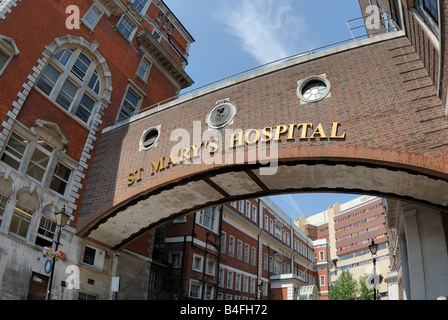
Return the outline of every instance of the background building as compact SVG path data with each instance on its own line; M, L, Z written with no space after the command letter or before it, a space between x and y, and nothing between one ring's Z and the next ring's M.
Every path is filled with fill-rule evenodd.
M363 275L373 275L373 264L372 256L368 247L374 240L378 247L376 258L376 274L380 274L381 279L385 279L390 269L389 252L387 232L385 221L385 199L368 196L362 196L356 199L343 204L336 203L325 211L306 218L306 225L303 224L303 219L295 222L317 239L326 239L329 243L329 259L331 266L329 277L330 285L336 283L341 270L349 270L353 277L358 281ZM381 281L379 292L382 298L387 297L387 285L385 281Z
M310 290L314 295L305 298L318 298L315 244L305 233L294 225L289 217L274 203L269 198L243 200L204 210L175 220L156 230L154 234L154 247L150 274L151 281L148 299L172 298L183 299L253 300L266 299L292 300L300 298L300 290ZM325 248L325 241L319 244Z

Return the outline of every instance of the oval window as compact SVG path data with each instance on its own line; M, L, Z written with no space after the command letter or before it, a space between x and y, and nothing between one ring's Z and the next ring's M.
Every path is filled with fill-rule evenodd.
M157 142L160 136L160 132L158 128L151 128L144 132L144 133L141 139L140 144L141 149L146 150L147 150L154 146Z

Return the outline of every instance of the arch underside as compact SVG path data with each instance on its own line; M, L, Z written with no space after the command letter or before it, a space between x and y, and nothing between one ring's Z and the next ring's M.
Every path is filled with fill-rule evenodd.
M262 175L259 165L246 165L227 167L195 175L185 179L180 183L173 183L146 194L140 194L112 208L95 221L84 228L82 235L110 246L115 249L120 248L147 231L177 217L209 207L235 200L287 193L326 192L365 194L418 203L445 211L448 205L448 180L427 174L406 169L360 163L317 161L280 162L274 175Z

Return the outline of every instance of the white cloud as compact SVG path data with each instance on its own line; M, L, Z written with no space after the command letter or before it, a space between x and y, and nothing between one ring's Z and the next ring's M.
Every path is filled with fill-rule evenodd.
M299 216L303 216L304 215L301 209L296 202L293 197L290 194L286 195L290 205L292 206Z
M228 1L226 5L222 10L217 18L227 26L228 31L237 38L241 45L241 48L246 51L261 64L287 57L304 49L300 44L303 39L306 32L305 18L299 17L297 11L294 11L290 0L239 0L235 1Z

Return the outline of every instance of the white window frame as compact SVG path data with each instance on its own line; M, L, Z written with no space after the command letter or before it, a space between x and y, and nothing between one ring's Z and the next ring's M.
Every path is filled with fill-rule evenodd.
M101 19L105 11L104 7L94 2L92 5L81 19L81 21L92 33ZM95 9L99 11L99 13L95 18L95 19L91 24L90 22L87 18Z
M323 251L319 251L319 259L320 261L324 261L325 260L324 255L324 251L322 250Z
M13 210L11 220L8 229L8 234L28 242L33 228L33 223L35 216L35 210L31 209L17 201ZM26 235L24 236L20 235L18 232L21 228L22 223L27 224ZM18 227L11 230L13 226L12 220L18 220ZM29 215L29 221L27 218Z
M2 224L3 220L6 215L5 214L5 210L6 212L9 202L9 197L5 195L0 193L0 232L2 229ZM4 202L4 206L3 204Z
M153 66L153 63L150 58L145 55L143 55L139 63L139 65L135 74L135 76L142 80L145 84L146 86L147 84L148 78L150 73ZM142 67L146 61L148 66L146 70L142 68ZM142 76L139 72L140 70L144 70L144 74Z
M128 85L124 93L116 119L116 121L119 121L127 119L139 113L140 110L142 105L143 99L144 99L146 95L136 84L129 80L128 81ZM137 97L138 101L132 114L131 114L126 117L125 115L121 116L123 108L123 105L126 103L128 90L129 91L130 91Z
M9 143L13 134L27 140L24 151L20 159L14 157L14 160L18 162L19 166L16 170L34 182L42 186L61 197L66 197L71 189L76 168L78 164L76 161L68 157L63 151L63 142L58 143L57 139L59 138L45 132L45 130L40 130L40 127L37 128L37 134L30 131L18 125L12 129L9 137L5 145L9 147ZM31 158L36 149L39 145L39 140L43 140L54 149L50 156L42 181L39 181L26 174L31 161ZM71 170L70 176L67 181L63 195L50 187L53 179L56 174L55 170L59 163ZM0 157L1 160L5 154L12 158L12 155L5 147Z
M227 253L226 252L226 246L227 234L226 232L222 232L220 242L220 252L223 254Z
M244 214L245 210L245 202L244 200L240 200L239 203L239 211Z
M229 238L229 250L228 255L231 257L235 257L235 237L231 236Z
M6 61L3 66L0 66L0 77L6 69L9 64L14 57L19 54L19 51L13 39L2 35L0 35L0 51L8 57L9 55L9 57Z
M105 257L105 251L99 249L89 245L85 245L85 248L89 248L95 250L94 259L93 265L84 261L85 253L85 249L84 251L82 261L83 265L89 266L99 270L103 270Z
M208 275L210 275L214 276L216 271L216 261L210 259L206 259L206 266L205 273Z
M192 270L194 271L201 272L203 271L204 257L201 256L196 254L193 254L192 266ZM196 266L196 261L198 261L199 267Z
M243 242L241 240L237 240L237 253L236 258L241 261L242 261L243 255Z
M190 279L189 282L188 296L191 298L198 299L200 299L202 295L202 285L199 281ZM197 293L195 289L194 293L196 293L193 296L193 292L192 290L193 286L197 287Z
M218 213L215 207L199 211L196 215L196 223L207 229L217 233L219 221L218 220ZM206 215L210 214L210 218L206 217Z
M239 274L237 273L235 277L235 290L240 291L241 291L241 274Z
M246 243L244 245L244 261L245 263L249 263L250 261L250 245Z
M141 10L138 10L138 8L134 6L134 2L140 0L134 0L130 1L130 2L134 9L138 12L143 16L145 15L150 5L151 1L152 0L146 0L146 2L144 6L143 6Z
M234 272L232 271L228 271L227 274L226 288L231 289L233 289L234 276Z
M182 264L182 252L180 251L178 252L170 252L168 262L171 263L173 268L176 269L181 268Z
M326 279L325 275L321 275L320 278L320 284L319 282L320 287L322 287L326 286Z
M252 206L252 219L256 224L257 222L257 206L253 205Z
M99 66L89 54L80 48L74 47L60 47L51 58L49 63L44 69L35 85L35 88L62 110L84 126L90 127L98 108L101 98L101 92L104 88L99 70ZM64 85L68 80L72 86L77 88L75 95L73 96L70 104L67 108L60 104L57 100L64 91ZM48 78L45 72L50 66L59 73L55 83L53 83L49 93L44 92L44 89L39 87L40 81L44 78ZM84 79L80 79L72 71L76 63L80 58L81 53L91 61L85 74ZM82 108L81 102L85 95L94 102L92 109L86 122L75 114ZM72 52L67 61L63 63L54 56L62 50L67 50ZM97 94L89 85L95 74L97 75L97 80L99 86ZM65 52L61 58L64 56Z
M126 39L130 42L134 37L137 31L139 24L133 17L132 15L125 13L120 18L115 29ZM129 34L129 36L126 36L119 27L120 25L125 29L131 32ZM134 28L131 30L129 30L125 24L124 25L123 20L125 20Z
M249 292L249 276L243 276L243 292Z
M438 17L438 21L434 20L434 18L427 12L425 8L424 8L419 5L419 1L415 0L414 9L418 14L418 16L422 21L426 28L430 30L432 34L434 34L438 40L440 37L440 1L437 1Z
M253 247L251 249L251 263L254 267L256 264L256 249L257 248Z

